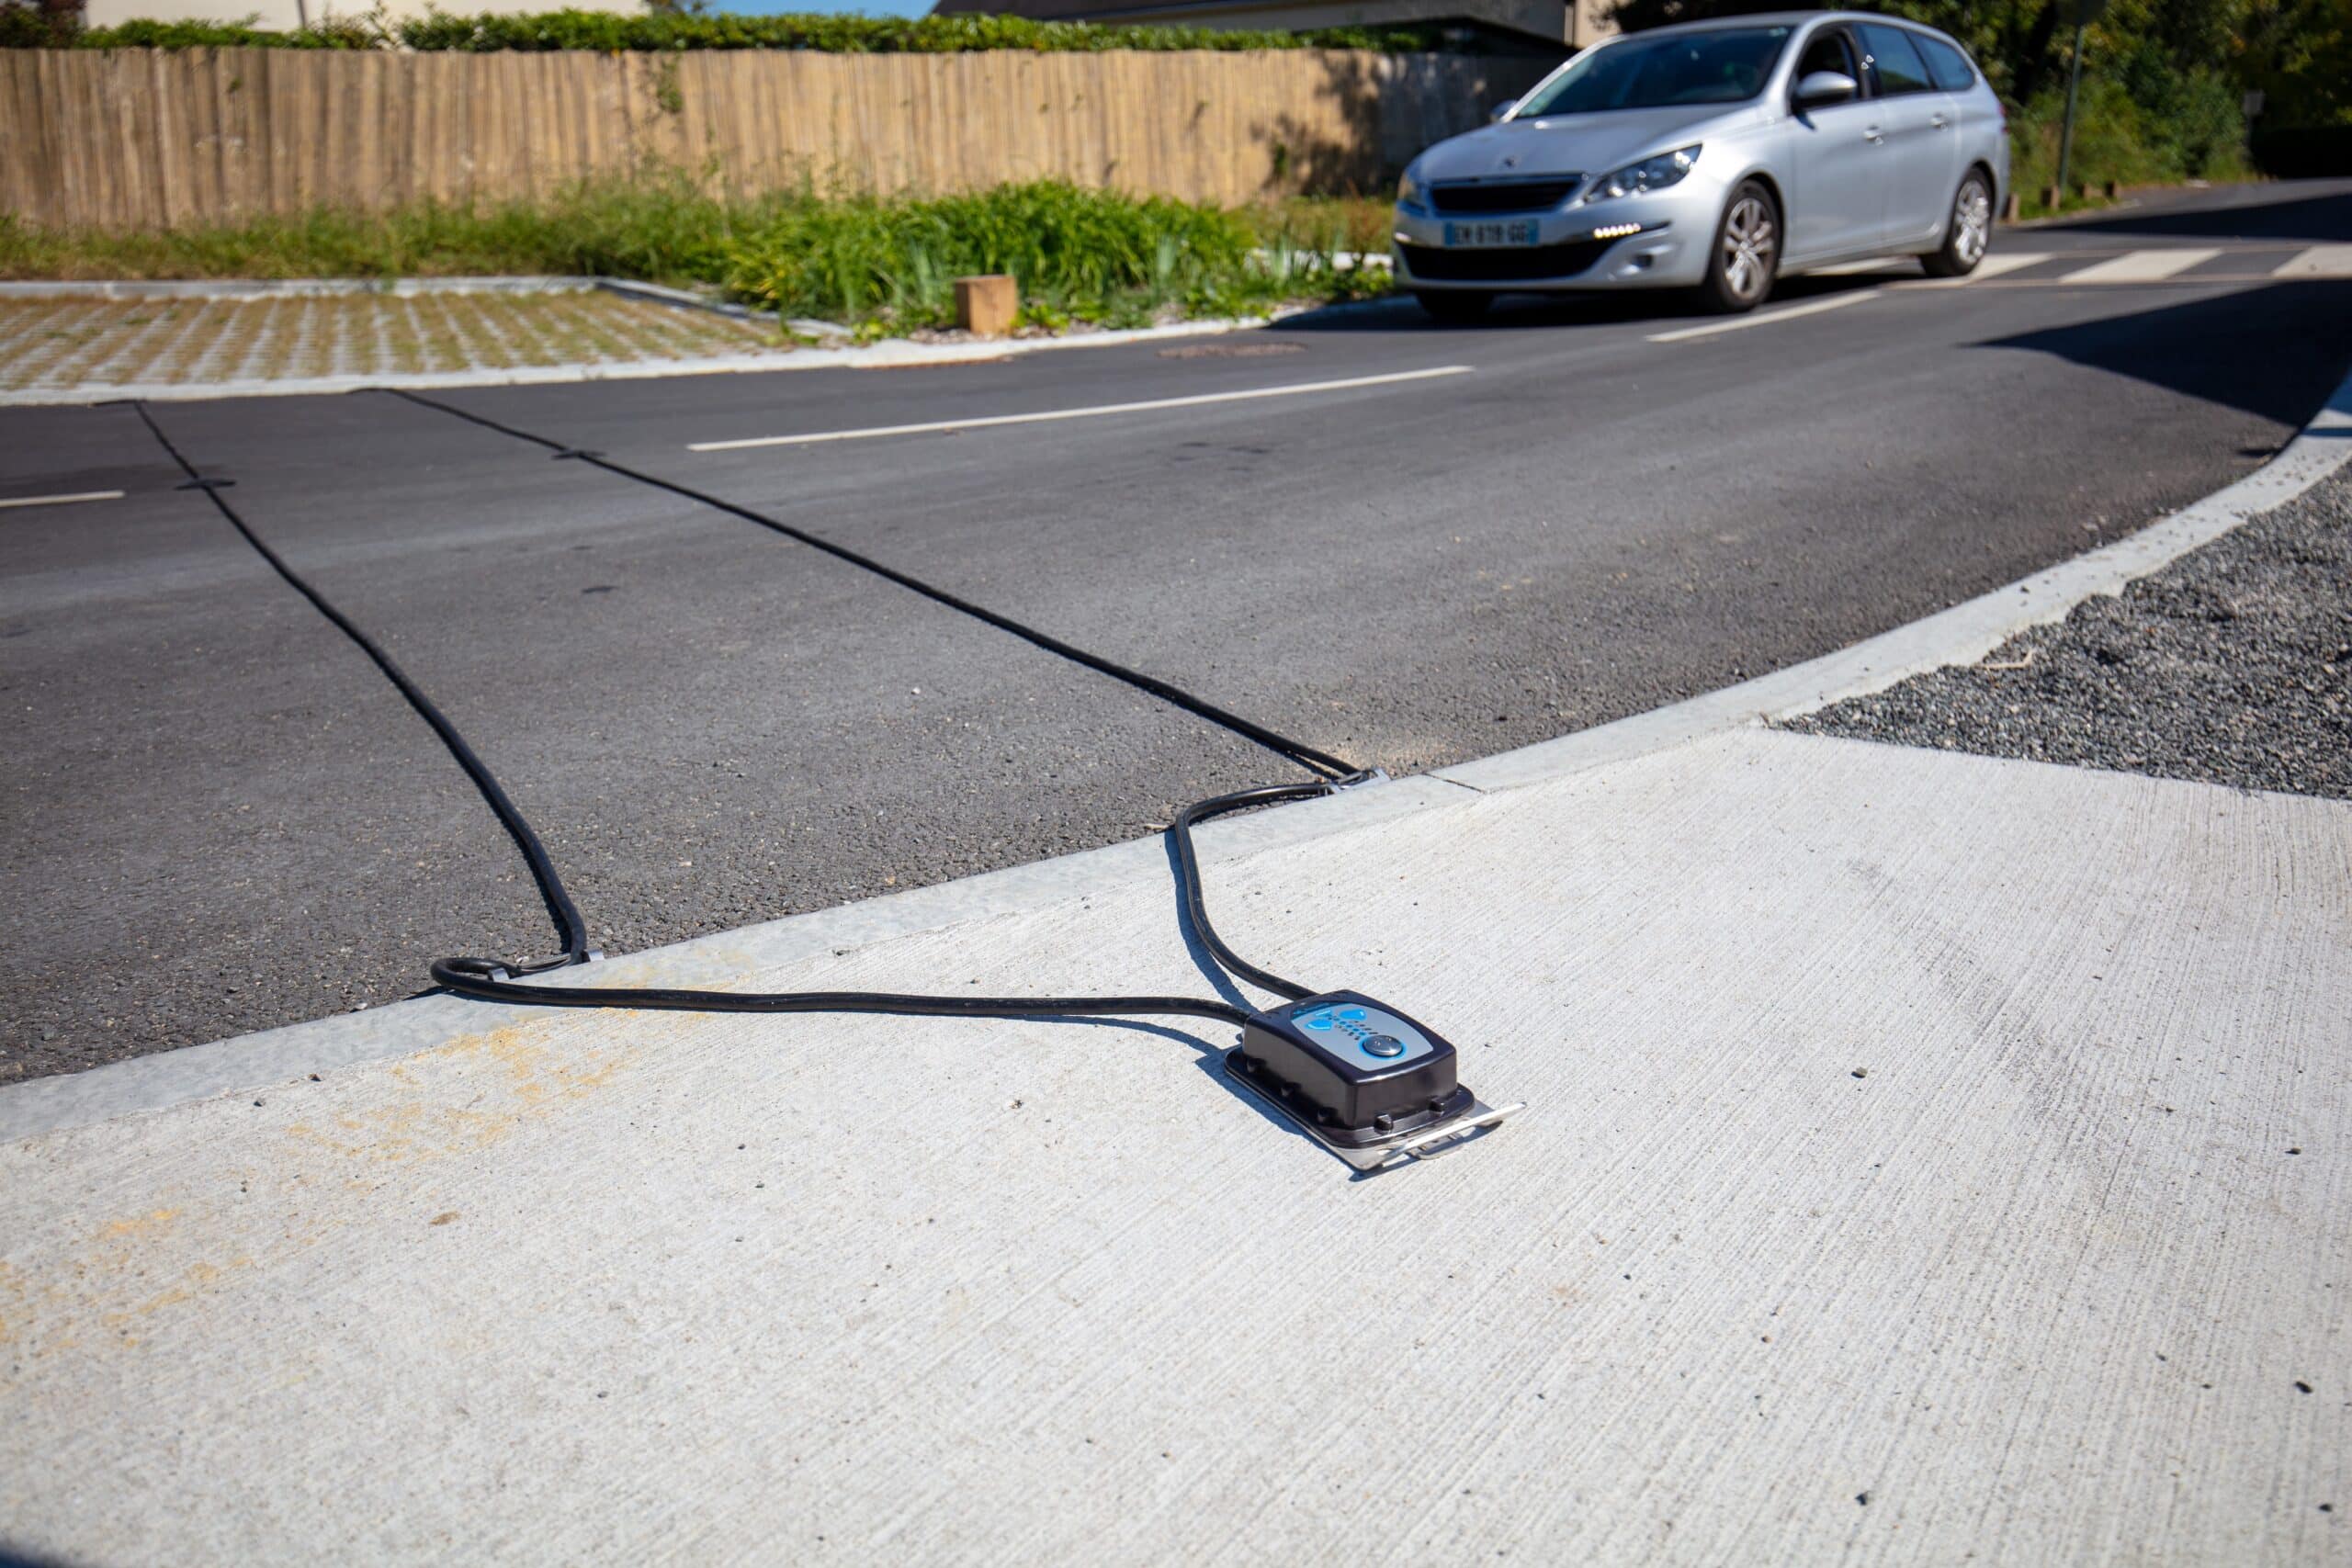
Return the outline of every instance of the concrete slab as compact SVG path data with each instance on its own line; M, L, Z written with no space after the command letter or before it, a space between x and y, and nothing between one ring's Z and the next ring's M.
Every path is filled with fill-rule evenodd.
M385 1560L1397 1561L1493 1556L1609 1562L2323 1561L2352 1508L2352 1397L2346 1391L2352 807L2099 773L1743 729L1489 796L1464 793L1228 861L1212 895L1238 947L1309 981L1359 986L1422 1015L1463 1043L1473 1086L1534 1109L1459 1156L1362 1182L1221 1084L1216 1032L1180 1027L608 1014L509 1020L426 1054L23 1139L0 1150L9 1221L0 1264L0 1516L12 1546L85 1562ZM743 973L741 984L1201 987L1174 931L1165 876L1141 865L1032 907Z

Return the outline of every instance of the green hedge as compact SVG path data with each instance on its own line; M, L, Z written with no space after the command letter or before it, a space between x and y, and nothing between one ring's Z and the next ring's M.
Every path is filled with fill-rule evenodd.
M520 273L608 276L706 288L793 316L823 316L875 336L952 322L954 277L978 273L1012 273L1019 281L1029 321L1044 325L1076 320L1132 326L1177 316L1254 314L1283 301L1355 298L1390 286L1385 269L1338 267L1332 253L1350 246L1351 211L1338 204L1295 203L1282 210L1238 211L1042 181L943 197L826 196L807 188L739 198L718 196L674 174L570 186L539 202L416 203L375 212L325 209L175 230L124 231L41 230L0 212L0 279L384 277Z
M842 53L950 53L1006 50L1038 51L1241 51L1308 48L1363 49L1396 52L1465 51L1436 28L1334 28L1304 32L1219 30L1194 27L1103 26L964 15L904 18L821 15L749 16L671 14L623 15L567 9L530 15L431 16L385 26L356 18L285 31L264 30L240 22L135 20L59 37L37 9L17 0L0 2L0 47L147 48L167 50L234 47L486 52L576 50L615 52L774 49Z

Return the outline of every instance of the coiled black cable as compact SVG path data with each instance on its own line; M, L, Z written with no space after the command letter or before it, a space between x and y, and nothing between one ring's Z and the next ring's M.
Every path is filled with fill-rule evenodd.
M591 987L518 984L515 977L585 963L592 957L585 923L537 833L456 727L377 643L288 564L219 493L235 481L204 476L169 438L141 401L129 405L189 479L184 489L201 490L245 542L290 586L365 652L445 744L520 850L560 934L562 955L547 961L506 963L474 957L436 958L428 967L436 985L469 998L533 1006L741 1012L863 1012L961 1017L1013 1017L1175 1014L1246 1023L1249 1010L1220 999L1154 996L1015 998L858 992L752 993L650 987ZM1243 733L1318 772L1340 771L1312 783L1262 786L1221 795L1187 807L1170 825L1186 916L1216 960L1235 975L1292 999L1310 995L1308 988L1243 960L1218 936L1208 919L1192 829L1200 821L1252 807L1321 795L1372 775L1216 708L1189 694L1080 651L821 540L720 501L599 460L599 466L741 515L910 587Z

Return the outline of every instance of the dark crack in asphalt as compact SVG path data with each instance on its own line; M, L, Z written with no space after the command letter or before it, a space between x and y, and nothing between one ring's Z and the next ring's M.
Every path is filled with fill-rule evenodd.
M2352 469L2130 585L2120 596L2086 600L2060 623L2026 631L1973 666L1945 668L1789 723L1790 729L2325 797L2352 798Z

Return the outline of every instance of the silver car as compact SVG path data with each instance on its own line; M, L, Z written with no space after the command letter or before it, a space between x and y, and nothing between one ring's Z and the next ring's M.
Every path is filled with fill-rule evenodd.
M1867 14L1811 12L1731 18L1620 36L1577 54L1481 129L1432 146L1410 164L1398 186L1394 237L1397 277L1440 320L1474 318L1500 292L1665 288L1695 288L1715 310L1744 312L1766 299L1778 276L1871 256L1917 254L1935 276L1964 276L1983 259L2008 171L2004 109L1980 73L1955 41L1928 28Z

